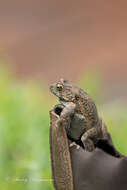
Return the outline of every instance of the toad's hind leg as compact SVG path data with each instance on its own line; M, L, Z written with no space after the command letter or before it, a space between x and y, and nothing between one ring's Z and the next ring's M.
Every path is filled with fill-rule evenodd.
M95 149L95 147L93 141L90 139L88 139L85 143L83 142L84 147L86 151L91 152Z
M82 141L84 146L86 150L90 152L94 150L95 149L94 144L92 140L92 138L98 137L97 136L98 132L96 128L92 128L90 129L82 135L81 140Z
M107 140L108 138L108 131L106 126L103 120L101 118L102 126L103 139Z

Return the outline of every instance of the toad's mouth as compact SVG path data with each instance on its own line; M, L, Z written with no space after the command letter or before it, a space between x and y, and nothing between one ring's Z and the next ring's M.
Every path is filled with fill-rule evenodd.
M68 102L70 101L64 98L60 97L59 100L62 105L64 105Z
M59 101L66 101L66 99L61 97L59 97Z

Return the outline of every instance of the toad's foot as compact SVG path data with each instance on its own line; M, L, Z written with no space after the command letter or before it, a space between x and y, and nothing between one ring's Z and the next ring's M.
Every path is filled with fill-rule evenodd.
M56 125L57 127L65 123L67 121L63 118L59 118L56 122Z
M91 152L95 149L94 143L93 143L91 139L89 139L85 142L83 142L84 147L86 151Z
M72 142L69 146L69 147L76 146L76 149L79 149L81 147L74 142Z
M56 122L56 127L58 127L62 126L63 127L67 130L69 130L70 126L70 123L71 121L69 117L65 118L59 118Z

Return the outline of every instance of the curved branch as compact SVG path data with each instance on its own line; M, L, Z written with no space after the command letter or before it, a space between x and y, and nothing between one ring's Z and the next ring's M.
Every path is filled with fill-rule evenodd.
M53 183L56 190L72 190L74 189L73 184L72 168L71 163L70 153L69 148L68 141L65 129L62 125L58 127L56 126L56 122L59 117L59 116L55 114L53 110L51 110L50 113L50 147L51 163L52 173Z

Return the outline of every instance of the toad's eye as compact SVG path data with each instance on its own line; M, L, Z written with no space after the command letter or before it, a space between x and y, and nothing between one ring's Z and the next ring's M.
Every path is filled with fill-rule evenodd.
M61 84L57 84L57 86L56 87L58 91L62 91L63 87L63 85Z

